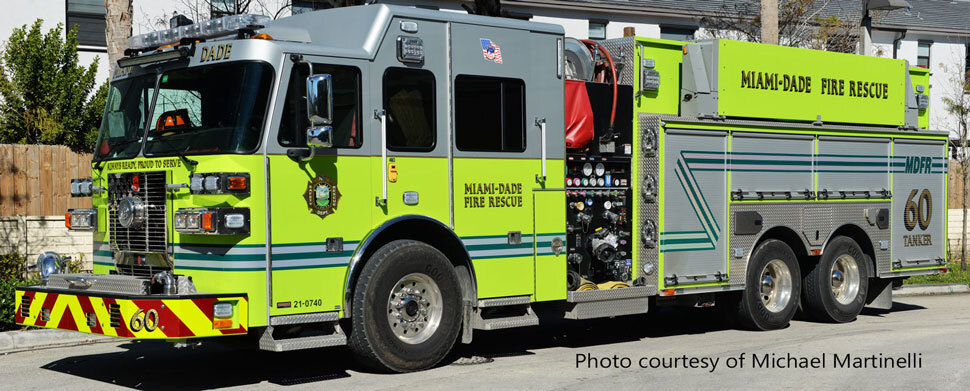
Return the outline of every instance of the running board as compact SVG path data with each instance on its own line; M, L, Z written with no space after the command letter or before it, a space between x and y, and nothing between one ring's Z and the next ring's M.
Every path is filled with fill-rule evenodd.
M264 331L259 341L259 346L261 350L280 352L338 346L346 345L346 336L337 322L339 317L337 312L324 312L320 313L301 314L270 317L270 325ZM315 329L306 329L324 333L322 334L290 337L277 339L274 335L274 329L278 327L295 326L293 325L321 326Z
M530 296L517 296L510 297L483 299L479 300L472 314L472 328L480 330L494 330L521 327L535 326L539 324L538 318L532 310L530 302L531 300Z
M647 313L649 309L649 299L650 287L644 286L637 286L605 290L575 291L567 292L567 310L564 318L571 319L589 319Z

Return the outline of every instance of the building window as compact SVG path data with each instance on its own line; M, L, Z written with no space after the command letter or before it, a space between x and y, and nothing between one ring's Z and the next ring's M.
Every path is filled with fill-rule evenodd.
M924 42L922 41L918 43L917 60L916 66L928 69L930 64L930 52L931 42Z
M683 27L673 27L661 26L660 29L661 38L664 39L680 41L694 41L695 29L691 28Z
M435 79L433 73L420 69L390 68L385 71L383 78L383 106L386 113L386 133L388 149L399 151L429 151L433 149L435 144L436 113L435 106Z
M598 40L606 39L606 29L607 21L589 21L588 34L589 39Z
M523 80L465 75L459 75L455 81L455 132L457 149L464 151L510 152L522 152L526 149L525 132L525 88Z
M329 4L323 0L293 0L291 4L291 13L295 15L307 12L329 8Z
M73 28L77 28L77 33L78 43L82 51L86 50L103 51L106 47L106 23L105 16L106 12L104 0L67 0L66 9L66 24L68 29Z

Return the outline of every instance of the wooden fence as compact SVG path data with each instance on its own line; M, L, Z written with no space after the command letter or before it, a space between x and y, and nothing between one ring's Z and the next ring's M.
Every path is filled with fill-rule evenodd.
M91 177L91 154L81 154L73 152L66 146L0 144L0 216L13 216L17 215L40 216L63 215L70 208L79 208L90 207L92 200L88 197L70 197L70 179Z

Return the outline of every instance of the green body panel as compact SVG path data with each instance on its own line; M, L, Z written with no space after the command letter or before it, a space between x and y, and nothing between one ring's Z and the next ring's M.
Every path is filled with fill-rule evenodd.
M552 190L550 191L533 191L535 209L534 214L534 231L540 234L535 235L536 250L535 273L535 301L565 300L567 291L566 282L567 264L566 260L567 254L565 247L559 255L549 253L551 249L551 241L548 236L541 233L553 233L565 241L566 237L562 231L565 227L566 217L566 200L564 191Z
M653 69L659 73L660 81L660 88L656 91L642 91L635 93L634 102L634 112L675 115L679 114L680 102L680 83L681 65L683 58L683 47L689 43L670 40L637 37L634 52L635 59L634 64L642 64L642 59L647 59L655 61ZM634 90L639 91L641 72L634 72ZM634 118L634 130L638 119Z
M912 83L914 92L917 92L917 86L922 86L923 90L923 94L929 95L931 86L929 81L930 77L929 69L917 67L910 67L909 70L910 79ZM929 129L929 113L932 108L918 111L918 127L922 129Z
M536 181L536 175L541 172L541 163L538 159L454 158L454 185L455 231L463 240L471 256L476 275L478 294L479 298L527 295L534 295L537 285L559 284L556 275L541 275L542 283L537 280L534 249L547 252L547 248L528 243L533 235L562 234L565 227L565 201L558 203L534 204L533 189L540 186ZM545 188L563 188L565 167L563 160L547 160L548 179L545 184ZM524 240L521 245L509 245L508 240L509 232L520 231ZM547 232L535 231L533 227L551 227ZM563 288L565 279L563 268L562 275ZM535 211L535 223L533 219L533 207Z
M718 114L726 117L755 118L813 122L822 114L822 121L826 122L900 126L904 124L906 62L900 60L727 40L717 40L716 47L717 62ZM793 77L810 78L810 88L795 90L786 87L785 79ZM886 88L886 94L873 97L882 88ZM862 88L854 88L858 83L862 83ZM881 86L873 89L872 84ZM825 82L834 80L835 84Z

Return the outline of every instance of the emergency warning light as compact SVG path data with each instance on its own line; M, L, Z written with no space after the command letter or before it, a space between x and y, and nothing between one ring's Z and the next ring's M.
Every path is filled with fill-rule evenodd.
M129 47L135 49L151 48L179 43L184 38L210 38L230 35L243 28L250 26L262 25L270 20L269 16L250 14L242 14L240 15L231 15L192 24L154 32L132 36L129 41Z

